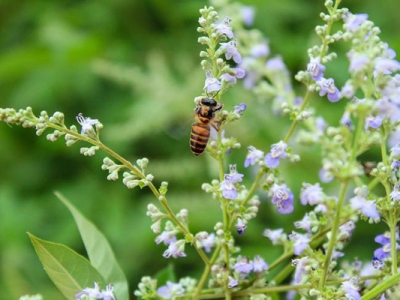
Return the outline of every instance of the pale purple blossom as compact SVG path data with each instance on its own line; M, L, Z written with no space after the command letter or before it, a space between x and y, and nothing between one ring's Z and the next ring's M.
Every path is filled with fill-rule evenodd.
M381 234L375 237L374 241L378 243L383 246L379 248L374 251L374 257L382 261L387 258L390 257L391 253L391 245L392 241L391 240L391 236L390 232L386 232L383 234ZM399 240L399 236L397 231L396 234L396 241L393 241L393 243L396 243L396 249L400 248L397 242Z
M301 234L293 231L289 236L289 239L293 242L294 254L296 255L300 255L303 251L309 247L309 245L310 239L308 234Z
M311 205L315 205L320 204L324 202L324 194L322 189L318 183L311 185L307 183L303 183L303 185L300 194L300 200L303 206L307 204Z
M238 217L236 226L238 234L241 235L246 231L247 227L245 222L240 218L239 219Z
M361 300L361 296L359 292L358 293L358 288L355 284L353 279L348 280L350 281L346 281L342 283L342 287L345 293L345 295L348 299L357 300Z
M319 172L319 178L323 183L327 183L331 182L334 178L333 174L328 170L324 168L321 168Z
M390 194L391 198L394 200L399 201L400 199L400 193L399 188L400 190L400 184L398 183L397 182L394 186L393 190Z
M305 275L307 274L306 267L308 262L308 258L307 256L299 259L293 259L292 262L292 266L294 266L296 268L294 276L294 282L295 284L299 284L301 283L304 276Z
M233 288L238 286L238 281L232 277L230 275L229 278L228 288Z
M171 256L174 258L182 257L186 257L186 255L184 252L185 245L185 241L183 240L179 240L170 244L169 245L168 249L164 252L163 256L166 258L170 258Z
M241 276L244 277L250 273L253 269L253 263L250 261L245 257L238 257L237 261L232 267L235 271L237 273Z
M241 56L236 47L236 42L234 41L230 41L226 43L220 43L221 47L220 48L225 54L225 58L228 60L233 59L234 62L238 64L242 61L242 60Z
M358 72L362 70L367 66L370 61L370 59L365 54L361 54L350 52L347 55L350 61L349 71L352 72Z
M269 267L267 263L258 255L257 254L254 258L253 263L253 270L255 273L259 273L268 270Z
M170 299L177 296L183 295L185 291L184 290L184 289L180 283L173 283L169 281L167 281L166 285L162 286L157 289L157 294L162 297L166 299Z
M242 6L241 10L242 20L243 18L243 23L247 26L252 26L254 21L254 7L250 6Z
M81 291L76 294L75 295L75 299L82 299L84 296L90 299L91 298L95 298L97 299L101 296L99 284L96 282L94 282L94 288L85 288Z
M376 73L389 74L400 70L400 62L397 61L393 59L379 57L375 59L375 71Z
M310 74L313 80L316 81L320 80L323 76L326 68L323 64L320 63L320 59L318 58L311 58L309 63L307 65L307 70Z
M309 233L311 233L311 225L312 225L310 217L309 217L308 213L306 213L303 218L302 220L298 221L295 222L294 225L297 229L302 229L308 232Z
M282 237L284 236L284 230L280 228L280 229L273 230L269 229L265 229L263 233L263 237L264 236L268 238L269 238L274 245L277 244L278 240Z
M384 265L384 262L376 257L373 257L372 260L372 267L373 265L374 269L378 269L379 270L383 269Z
M344 26L345 30L350 31L348 32L353 32L357 31L360 26L368 19L368 15L366 14L354 14L348 13L344 15L343 18L345 22Z
M215 244L215 234L213 233L209 234L206 234L204 238L200 239L199 240L199 241L204 248L205 252L209 253L211 250L211 249Z
M351 237L355 229L355 224L353 221L349 221L344 224L340 226L339 227L339 231L344 239L346 239L346 240Z
M340 120L340 124L347 127L351 130L354 128L351 118L351 116L349 111L345 111L343 114L341 119Z
M316 82L320 88L319 95L323 96L327 95L328 100L331 102L336 102L340 100L340 93L338 89L334 84L334 80L331 78L328 79L322 78L320 80Z
M400 156L400 142L399 142L393 146L390 150L391 154L394 156Z
M272 58L267 61L265 67L266 65L267 70L272 71L281 71L286 69L286 67L281 57L279 56L277 56Z
M250 165L254 165L257 161L258 160L264 157L264 155L263 151L259 150L252 146L249 146L248 149L248 153L245 160L244 165L245 169L246 168Z
M220 90L221 90L222 86L221 82L217 79L213 77L210 71L207 71L206 73L206 77L205 84L203 89L208 93L217 92Z
M245 76L245 72L243 69L239 68L233 68L233 75L229 73L225 73L220 77L222 81L228 82L232 84L236 84L238 78L240 79L244 77Z
M264 41L264 42L255 45L251 48L250 52L251 56L256 57L261 57L268 56L270 52L270 50L268 46L267 42Z
M105 300L115 300L115 297L113 293L113 286L112 284L108 284L106 287L106 290L103 290L99 298Z
M287 144L282 141L281 141L276 144L271 145L271 152L268 153L265 157L264 161L267 167L270 168L274 168L278 167L281 158L286 158L286 152Z
M242 181L243 174L238 173L236 169L236 165L230 165L230 172L229 174L225 174L224 179L225 180L221 182L220 189L218 189L222 191L222 195L224 198L232 200L237 198L238 194L235 184L236 183Z
M382 124L383 121L381 117L379 116L369 116L365 121L365 129L371 128L375 129L379 128Z
M93 130L93 126L94 126L101 123L97 120L99 119L92 119L89 117L83 117L82 113L79 113L77 117L76 118L77 122L82 126L81 133L82 134L84 134L88 132Z
M156 237L155 241L158 245L159 244L163 242L165 245L169 245L172 243L176 241L176 232L174 231L166 231L166 230L161 233L161 234Z
M294 196L292 192L287 188L286 184L278 185L279 184L274 184L270 191L271 195L272 193L272 198L271 202L276 206L277 210L280 214L288 214L293 212L294 208L293 204L294 200Z
M247 105L245 103L241 103L235 106L234 107L234 113L241 115L247 108Z
M400 166L400 161L396 159L394 159L391 165L391 167L393 170L397 170Z
M222 22L216 25L216 30L220 35L224 35L228 37L229 39L233 38L233 34L232 29L230 26L231 20L230 18L226 17Z
M355 92L353 84L352 85L351 81L347 81L343 87L340 93L341 97L348 98L346 99L350 99L354 96Z
M358 211L368 218L374 219L375 220L379 220L380 218L379 212L377 210L376 206L375 201L368 200L365 195L361 194L357 194L356 196L350 199L351 207L356 211Z

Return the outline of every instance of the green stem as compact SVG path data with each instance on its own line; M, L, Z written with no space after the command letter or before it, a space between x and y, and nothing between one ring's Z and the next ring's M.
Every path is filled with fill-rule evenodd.
M342 210L349 181L347 178L343 183L342 181L341 188L339 198L336 209L336 213L335 218L333 222L330 240L329 241L328 247L324 262L323 267L322 277L319 286L322 291L323 286L324 287L327 276L328 273L332 255L336 244L336 241L338 230L340 223L340 218Z
M283 142L287 144L295 129L299 121L296 119L294 119L288 131L283 140ZM308 103L310 95L310 90L309 92L308 87L307 85L307 90L305 95L301 106L298 112L299 113L303 111Z
M380 284L376 286L376 287L365 294L363 295L361 299L364 300L369 300L373 299L387 290L391 287L396 284L400 281L400 274L396 274L385 280Z

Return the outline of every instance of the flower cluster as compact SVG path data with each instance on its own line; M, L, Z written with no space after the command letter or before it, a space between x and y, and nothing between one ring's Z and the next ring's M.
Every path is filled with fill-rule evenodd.
M94 284L94 288L85 288L81 291L75 295L75 299L79 300L90 299L99 299L110 300L114 300L116 299L113 293L113 285L109 283L106 287L106 290L104 290L100 291L100 289L99 284L95 282Z

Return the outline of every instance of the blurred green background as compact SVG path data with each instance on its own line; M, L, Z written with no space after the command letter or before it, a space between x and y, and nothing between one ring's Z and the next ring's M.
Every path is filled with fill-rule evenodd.
M67 124L73 124L78 113L98 119L104 124L102 139L108 146L132 161L144 157L151 159L148 171L154 175L156 187L163 181L169 181L169 201L174 209L188 208L192 233L202 230L211 231L220 216L219 205L201 190L201 184L215 178L217 173L212 162L206 155L194 157L189 150L188 141L193 111L193 98L202 92L204 74L200 67L198 53L202 48L197 42L198 9L206 5L206 1L188 0L29 1L2 0L0 4L0 107L24 108L31 105L37 114L42 110L65 112ZM155 235L150 231L151 220L145 216L148 202L156 202L148 190L129 190L120 182L106 181L107 173L100 169L104 153L88 158L79 154L79 144L67 149L63 140L51 143L43 136L37 137L34 131L0 123L0 299L17 299L20 295L40 293L47 299L62 298L45 273L26 235L28 231L41 238L65 244L81 253L85 252L72 217L52 193L57 189L68 198L107 235L126 274L133 292L142 276L154 274L174 262L177 276L197 276L202 270L201 263L194 251L188 246L186 259L166 260L162 256L166 246L154 244ZM255 24L269 40L272 54L281 54L293 74L304 68L308 60L306 49L316 41L313 28L321 22L318 16L324 9L322 0L259 0L242 2L256 9ZM265 150L284 135L290 123L271 114L269 103L259 102L239 84L227 94L224 101L228 108L245 101L249 107L242 119L227 130L226 135L234 134L243 147L230 155L228 163L237 163L239 172L245 173L245 183L251 183L252 171L243 169L243 162L248 144ZM263 229L283 227L290 231L294 220L298 220L304 211L297 200L297 213L287 216L278 215L263 192L259 194L262 202L258 218L250 224L246 234L236 238L245 255L262 254L270 263L282 250L274 247L262 235ZM388 42L395 51L400 52L398 0L387 0L383 3L373 0L343 1L355 13L365 12L382 30L382 39ZM318 148L295 148L302 156L301 164L284 164L282 172L297 196L303 181L316 182L320 164ZM358 257L369 260L376 245L372 237L385 229L385 225L373 226L361 223L353 238L362 240L363 251L350 243L346 258ZM333 105L325 101L317 101L318 112L330 122L337 122L346 101ZM347 78L346 59L342 58L329 65L330 74L340 86ZM324 186L327 193L336 194L336 184ZM301 96L303 87L296 86Z

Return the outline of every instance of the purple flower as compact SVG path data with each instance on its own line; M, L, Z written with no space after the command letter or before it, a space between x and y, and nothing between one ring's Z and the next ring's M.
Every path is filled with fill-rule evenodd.
M400 190L399 192L400 185L399 183L395 183L393 191L390 194L391 198L394 200L395 200L399 201L400 199Z
M242 6L241 10L242 20L243 18L243 23L247 26L252 26L254 21L254 8L251 6Z
M155 241L158 245L159 244L162 242L166 245L170 245L170 244L175 242L177 240L175 234L176 236L176 232L172 231L163 231L160 235L156 237Z
M356 286L354 282L356 280L352 279L351 280L343 282L342 285L342 287L345 293L345 296L349 299L357 300L361 300L361 296L358 291L358 287Z
M253 271L256 273L258 273L268 270L269 267L268 264L258 255L254 257L253 264Z
M398 169L400 166L400 161L396 159L394 159L391 165L391 168L394 170Z
M398 143L390 149L390 153L391 152L393 156L400 156L400 142Z
M250 261L245 257L238 257L237 261L232 267L235 271L235 272L239 273L240 276L244 277L250 273L253 269L253 263Z
M340 124L347 127L351 130L352 130L354 126L353 125L350 115L350 112L349 111L345 111L341 119L340 120Z
M230 275L229 278L228 288L233 288L238 286L238 281L232 277Z
M391 251L391 245L390 232L385 232L385 234L381 234L375 237L375 242L376 242L382 245L383 246L379 248L374 251L374 256L378 259L383 261L385 259L389 257L390 257ZM397 244L396 245L396 250L399 247L396 242L399 238L399 236L397 232L396 233L396 241L392 241Z
M376 129L382 125L382 121L383 121L381 117L379 116L369 116L365 121L365 129L371 128Z
M306 213L303 218L302 220L298 221L295 222L294 225L297 229L302 229L308 232L309 233L311 233L311 220L308 214Z
M351 237L355 229L355 224L353 221L349 221L339 227L339 231L341 234L343 240L346 240Z
M248 153L245 160L244 165L245 169L246 168L250 165L254 165L255 164L257 160L261 159L264 155L264 153L260 150L259 150L252 146L249 146L248 149Z
M282 158L286 158L286 152L287 144L282 141L281 141L276 144L271 145L271 152L266 155L264 160L267 167L270 168L275 168L279 165L281 157Z
M85 288L81 291L75 295L75 299L82 299L84 295L87 298L96 298L96 299L100 297L100 291L99 284L95 282L94 283L94 288Z
M357 188L355 192L356 196L350 199L350 202L353 209L360 212L365 216L372 219L377 220L381 219L379 213L376 208L375 201L367 200L368 191L365 186L365 188L360 188L362 189Z
M310 240L309 236L305 234L300 234L296 232L293 231L289 236L289 239L293 242L294 254L296 255L300 255L304 250L308 248Z
M232 28L229 26L231 22L231 19L227 17L222 22L217 25L216 26L216 31L221 35L226 35L229 39L233 38L233 35Z
M204 246L205 252L209 253L211 250L211 246L212 248L215 244L215 234L213 233L209 234L206 232L204 232L204 235L199 235L201 236L198 240L200 243L203 248Z
M319 183L317 183L313 185L311 185L307 183L303 183L303 185L300 194L300 200L303 206L307 204L311 205L315 205L320 204L324 202L324 194L322 189L319 185Z
M286 184L278 185L279 184L274 184L270 191L272 194L272 200L271 202L276 206L277 210L280 214L288 214L293 212L294 208L293 204L294 198L293 193L287 188Z
M185 291L181 284L176 284L169 281L168 280L165 286L162 286L157 289L157 294L162 297L166 299L170 299L177 296L183 295Z
M77 122L82 126L81 133L82 134L84 134L88 132L93 130L93 126L94 126L101 123L97 120L99 119L92 119L88 117L83 117L82 113L79 113L77 117L76 118Z
M235 183L242 181L243 174L238 173L236 170L236 165L230 165L230 172L229 174L225 174L224 179L221 183L219 190L223 191L222 192L222 196L227 199L232 199L230 200L236 199L238 195Z
M323 77L326 67L320 63L320 59L318 58L311 58L310 61L307 66L307 70L310 74L313 80L316 81L320 80Z
M344 15L343 18L345 22L344 26L345 30L350 31L348 32L353 32L357 31L360 26L368 19L368 15L366 14L354 14L348 13Z
M113 286L112 284L108 284L105 291L103 290L99 298L105 300L115 300L115 297L113 293Z
M236 48L236 42L234 41L229 41L231 42L224 43L220 43L221 47L220 48L225 54L225 58L228 60L233 59L234 62L238 64L242 61L241 55L240 54Z
M347 81L343 87L340 93L341 97L348 98L346 99L350 99L354 96L355 92L354 88L351 82L349 81Z
M238 234L241 235L246 231L247 227L246 225L240 217L239 219L238 217L236 226Z
M329 101L331 102L335 102L339 101L340 97L340 93L338 89L334 84L334 80L331 78L328 79L322 78L320 80L316 82L319 86L320 87L319 96L323 96L327 95Z
M307 271L305 267L306 267L308 262L308 258L307 256L299 259L293 259L292 262L292 266L297 268L296 269L294 276L294 282L295 284L299 284L302 282L303 276L307 274Z
M332 173L328 170L324 168L321 168L319 172L319 178L323 183L327 183L332 181L334 177Z
M186 257L186 254L184 253L185 241L183 240L179 240L170 244L169 245L168 249L164 252L163 256L166 258L172 257L176 258L181 257Z
M234 106L234 113L241 115L245 110L246 110L247 106L245 103L241 103L238 105Z
M376 257L373 257L372 260L372 266L376 269L380 270L383 269L384 265L384 262Z
M212 76L211 71L207 71L206 73L206 77L205 84L203 89L206 90L207 93L217 92L222 89L222 85L220 81Z
M370 59L364 54L356 54L352 52L349 52L347 55L350 61L349 71L352 72L358 72L362 70L367 66L370 61Z
M375 68L374 73L390 74L392 73L400 70L400 62L397 61L393 59L383 58L378 57L375 61Z
M286 67L281 57L280 56L276 56L276 57L270 59L266 62L266 66L267 70L272 71L281 71L286 69Z
M232 84L236 84L237 80L237 78L242 78L245 76L245 72L243 69L239 68L233 68L233 75L232 75L229 73L225 73L220 77L222 81L228 82Z
M251 56L256 57L261 57L268 56L270 52L270 50L267 43L265 41L261 43L253 46L250 51L251 55Z
M286 235L282 234L284 233L283 229L279 229L273 230L267 229L263 231L263 236L268 237L274 245L276 245L278 240L282 237Z

